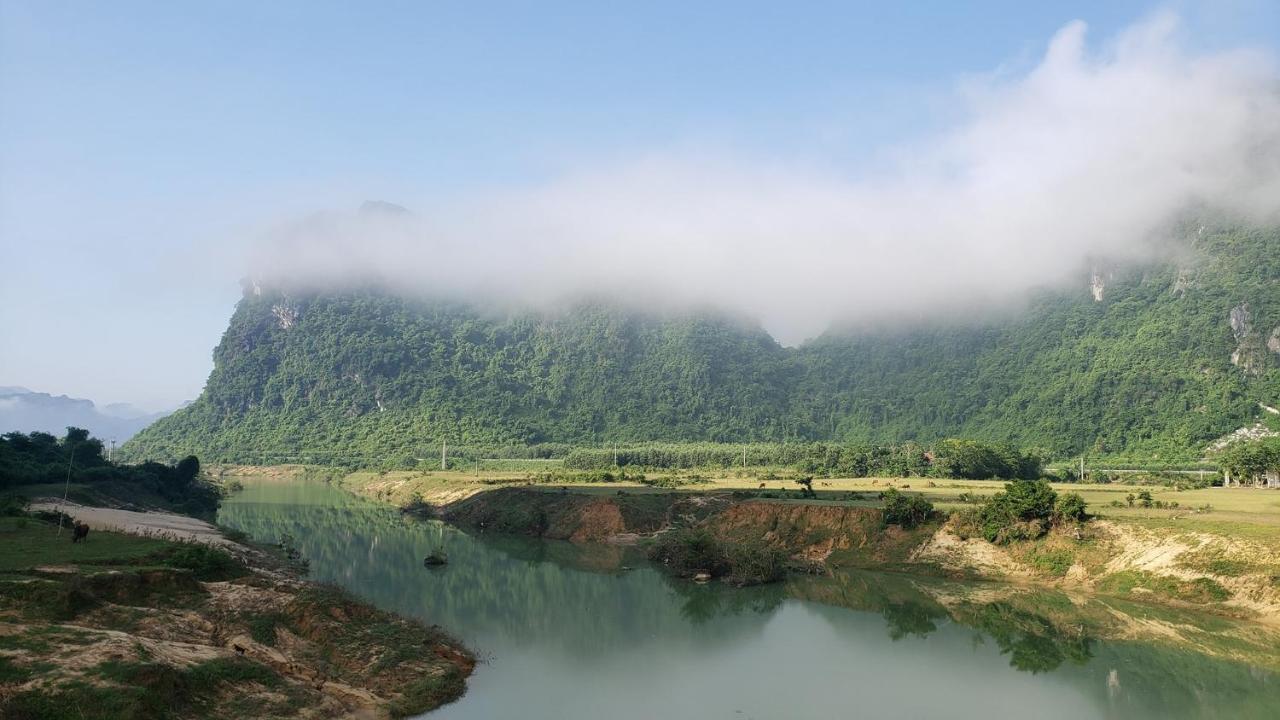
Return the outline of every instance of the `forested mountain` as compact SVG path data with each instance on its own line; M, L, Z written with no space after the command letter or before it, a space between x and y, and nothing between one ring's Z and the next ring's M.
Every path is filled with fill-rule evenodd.
M1178 454L1199 446L1258 417L1279 419L1263 408L1280 402L1280 231L1199 232L1183 262L1124 268L1096 267L1074 292L1040 294L1025 311L1006 321L975 327L938 327L898 333L824 338L802 349L809 362L807 393L828 392L840 416L839 436L889 440L957 435L1045 446L1059 452Z
M1024 309L1001 319L829 333L798 348L783 348L756 324L709 312L674 315L627 310L607 303L584 303L559 313L497 314L461 304L407 299L373 289L320 293L287 292L250 283L221 342L205 392L195 403L148 428L127 446L137 456L253 459L255 452L316 452L344 456L410 457L431 454L440 441L475 443L821 439L890 442L960 436L1042 446L1056 453L1090 452L1170 459L1195 456L1208 441L1252 421L1274 417L1264 406L1280 406L1280 230L1231 228L1193 232L1177 261L1128 268L1100 261L1073 289L1040 292Z

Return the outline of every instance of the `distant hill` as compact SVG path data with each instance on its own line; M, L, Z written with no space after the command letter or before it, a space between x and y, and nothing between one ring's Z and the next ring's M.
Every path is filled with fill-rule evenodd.
M61 437L68 426L79 427L90 431L92 436L108 441L113 439L123 443L140 430L168 413L149 413L127 404L117 403L98 408L91 400L73 398L63 395L56 396L15 386L0 386L0 433L42 431Z
M823 439L894 442L960 436L1041 446L1059 454L1090 452L1169 460L1193 457L1211 440L1268 414L1259 405L1280 405L1280 230L1203 227L1192 234L1179 261L1130 268L1101 262L1083 273L1076 288L1039 293L1022 311L999 318L829 333L797 348L783 348L754 323L712 312L659 314L588 302L561 312L489 313L475 306L410 299L371 289L307 294L250 283L214 355L215 367L199 400L141 432L128 446L136 455L170 459L192 452L211 459L253 459L263 452L312 452L314 457L428 457L443 436L453 443L586 443L611 441ZM908 273L901 291L912 292Z

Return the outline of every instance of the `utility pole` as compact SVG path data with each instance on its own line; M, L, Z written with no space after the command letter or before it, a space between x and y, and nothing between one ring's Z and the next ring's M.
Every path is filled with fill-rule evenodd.
M613 464L616 468L618 466L617 445L616 440L613 444Z
M747 447L745 444L743 447L742 462L742 466L745 470L747 466Z
M441 471L447 470L447 439L442 439L441 464Z
M111 445L108 458L109 463L113 461L114 451L116 444L116 439L112 438L110 441Z
M1079 481L1084 483L1085 475L1085 461L1083 453L1080 459L1080 470Z
M64 489L64 495L61 503L59 507L59 514L58 537L60 537L63 525L63 521L65 506L69 492L69 484L71 473L74 454L76 446L72 445L69 452L69 456L68 467Z

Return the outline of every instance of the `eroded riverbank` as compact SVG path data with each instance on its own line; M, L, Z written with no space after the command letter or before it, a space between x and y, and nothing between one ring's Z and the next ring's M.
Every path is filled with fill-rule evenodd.
M1069 530L1057 530L1038 540L998 546L977 538L961 539L950 524L938 519L909 530L885 525L880 509L832 503L736 499L731 493L581 494L532 488L505 488L472 495L442 508L443 519L474 528L580 542L629 542L677 527L701 527L725 543L764 543L779 549L803 567L854 568L912 572L950 578L1039 584L1071 592L1115 597L1226 615L1271 625L1280 624L1280 578L1268 567L1249 564L1266 550L1240 539L1224 544L1219 538L1183 533L1177 535L1100 520Z
M74 506L66 511L92 527L86 539L72 545L70 530L56 536L56 526L34 517L0 517L0 652L0 717L5 718L245 718L401 718L432 709L461 695L475 662L469 651L439 629L399 617L358 601L339 588L307 582L265 550L232 542L211 525L187 517Z

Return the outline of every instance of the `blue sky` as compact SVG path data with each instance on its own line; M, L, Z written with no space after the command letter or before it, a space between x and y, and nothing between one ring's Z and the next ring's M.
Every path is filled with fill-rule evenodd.
M196 396L211 366L210 354L233 308L253 244L265 227L324 208L350 208L371 197L410 204L427 197L437 205L550 181L569 170L638 154L695 148L816 165L855 175L886 148L936 131L954 121L950 93L969 76L1020 72L1036 63L1053 34L1074 18L1088 22L1091 36L1107 36L1165 6L1182 14L1192 47L1280 46L1280 3L1244 0L1209 3L1089 2L743 3L575 3L75 2L4 0L0 13L0 383L158 408Z

